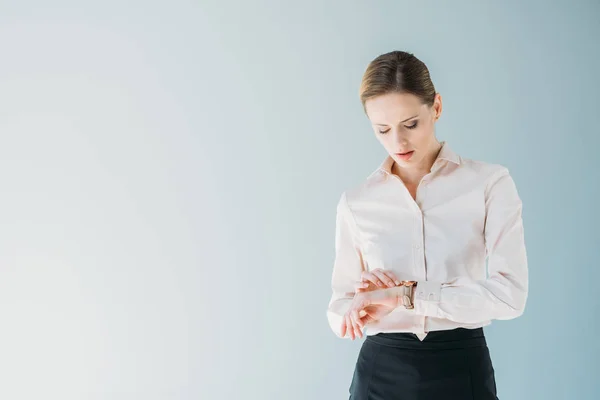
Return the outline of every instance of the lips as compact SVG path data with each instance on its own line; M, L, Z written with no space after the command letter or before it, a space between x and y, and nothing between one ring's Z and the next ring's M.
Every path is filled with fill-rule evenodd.
M401 153L396 153L398 157L402 159L403 160L407 160L411 158L414 152L415 151L411 151L407 152Z

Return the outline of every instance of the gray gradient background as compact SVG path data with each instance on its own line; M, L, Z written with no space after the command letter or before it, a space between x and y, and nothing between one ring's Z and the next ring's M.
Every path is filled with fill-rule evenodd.
M528 307L521 319L495 322L486 330L501 399L598 399L600 362L598 282L600 278L599 253L598 103L600 59L600 7L597 1L478 1L282 2L278 1L76 2L0 2L0 399L37 399L145 399L345 399L361 341L339 340L330 330L325 317L333 259L335 206L343 189L362 181L385 157L358 102L359 79L371 58L395 49L412 51L428 65L435 85L444 98L444 111L436 132L463 156L507 165L523 198L531 283Z

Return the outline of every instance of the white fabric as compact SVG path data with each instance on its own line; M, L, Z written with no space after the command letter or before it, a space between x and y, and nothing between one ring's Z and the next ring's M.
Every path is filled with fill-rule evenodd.
M504 166L462 158L452 151L445 141L429 173L421 180L414 200L399 177L391 174L393 160L390 156L361 184L342 193L337 207L335 241L335 258L332 274L332 293L327 312L329 323L335 334L341 337L340 329L342 318L353 298L355 283L360 280L362 271L380 268L392 270L400 280L418 280L413 310L398 308L380 320L366 325L366 335L382 332L414 332L423 341L427 332L461 327L474 328L490 325L492 319L512 319L523 314L528 293L528 270L522 219L522 204L511 176Z

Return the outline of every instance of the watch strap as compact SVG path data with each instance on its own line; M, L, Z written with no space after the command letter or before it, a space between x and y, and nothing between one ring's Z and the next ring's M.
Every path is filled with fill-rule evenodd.
M402 281L401 283L404 289L404 291L402 297L402 305L407 309L413 309L414 305L412 301L411 300L413 297L413 293L416 283L415 281Z

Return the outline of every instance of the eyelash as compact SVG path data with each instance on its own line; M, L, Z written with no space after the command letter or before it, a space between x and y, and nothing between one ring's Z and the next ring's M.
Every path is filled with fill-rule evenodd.
M418 123L418 121L416 122L411 126L404 126L408 129L415 129L417 127ZM380 134L384 134L389 132L389 130L385 131L379 131Z

